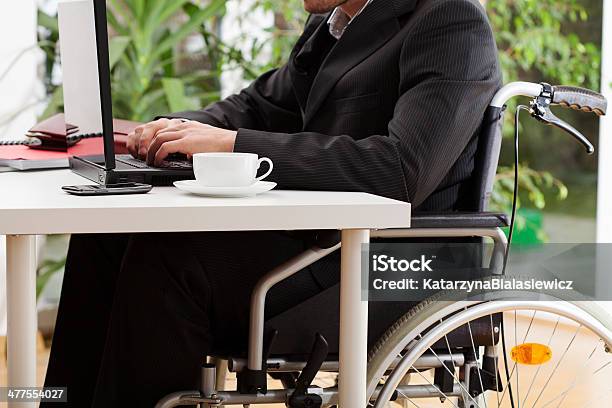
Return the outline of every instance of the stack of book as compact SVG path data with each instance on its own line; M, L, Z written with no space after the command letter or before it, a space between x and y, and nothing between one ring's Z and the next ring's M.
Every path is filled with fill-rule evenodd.
M26 133L26 139L12 141L0 140L0 166L8 167L19 170L27 170L61 168L68 168L70 156L91 156L104 154L102 134L80 134L77 126L71 125L65 122L63 114L58 114L36 125ZM116 154L127 153L126 143L127 137L139 123L130 121L115 119L113 123L115 146Z

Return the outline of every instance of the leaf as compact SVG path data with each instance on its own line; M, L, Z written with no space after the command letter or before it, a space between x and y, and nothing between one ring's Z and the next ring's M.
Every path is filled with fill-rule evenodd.
M38 275L36 281L36 293L37 299L46 285L50 278L57 272L63 269L65 264L66 259L64 258L58 261L48 261L42 264L38 271Z
M107 19L109 26L119 34L122 35L127 35L129 31L124 25L122 25L113 13L114 12L109 11L107 14Z
M57 32L59 31L58 27L58 23L57 16L52 16L39 9L37 15L38 21L38 25L43 27L53 32Z
M45 119L59 112L63 112L63 88L59 85L53 92L47 106L39 119Z
M124 36L114 36L109 41L109 62L111 70L119 60L123 54L125 50L131 41L130 37Z
M173 0L164 2L160 1L154 3L166 6L164 7L159 6L154 8L149 16L147 23L153 27L157 27L166 22L170 18L176 14L189 0Z
M134 18L134 10L133 5L131 0L127 0L123 1L119 0L109 0L109 4L107 4L107 15L111 14L115 15L115 13L119 15L124 22L129 21Z
M153 58L157 58L169 49L173 48L205 22L209 18L225 9L225 0L212 0L206 7L199 9L197 13L194 13L188 21L180 26L181 27L163 40L156 48L153 55Z
M175 78L162 78L162 84L164 91L170 110L174 112L189 110L197 108L192 99L187 96L185 92L185 87L182 80Z
M145 0L129 0L125 2L127 3L131 3L134 16L141 24L145 22L144 16L145 18L146 9ZM160 2L163 0L155 0Z

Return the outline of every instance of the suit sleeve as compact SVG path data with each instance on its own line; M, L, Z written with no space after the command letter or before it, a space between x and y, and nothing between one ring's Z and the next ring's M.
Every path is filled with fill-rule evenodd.
M416 206L423 202L440 184L480 126L484 112L499 84L496 46L490 26L483 11L468 1L449 0L439 3L428 11L408 34L403 43L400 60L401 70L400 95L386 133L355 140L349 135L332 136L316 133L273 133L243 127L239 129L234 151L256 153L274 160L274 171L270 178L277 182L280 188L321 190L362 191L410 202Z
M163 116L167 118L182 118L197 121L221 128L235 130L242 128L247 128L257 130L274 130L278 132L294 132L301 129L302 117L291 84L291 80L287 65L280 68L270 71L260 76L248 87L238 94L232 95L201 110L180 112Z

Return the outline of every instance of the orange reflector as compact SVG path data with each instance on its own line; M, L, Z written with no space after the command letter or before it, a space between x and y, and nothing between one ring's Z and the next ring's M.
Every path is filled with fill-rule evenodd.
M511 356L512 360L519 364L530 365L539 365L548 362L552 357L552 350L548 346L535 343L526 343L515 346L511 351Z

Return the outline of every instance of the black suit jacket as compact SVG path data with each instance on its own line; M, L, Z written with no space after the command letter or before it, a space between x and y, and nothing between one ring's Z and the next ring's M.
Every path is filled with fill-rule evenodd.
M280 188L368 192L413 203L414 208L424 211L461 209L462 186L466 186L473 169L478 131L486 108L501 83L495 41L484 10L476 0L374 0L350 25L338 42L329 35L326 16L311 16L286 65L264 74L240 94L231 96L200 111L180 112L169 116L186 118L225 128L238 130L234 151L256 153L274 160L274 170L269 179L278 182Z

